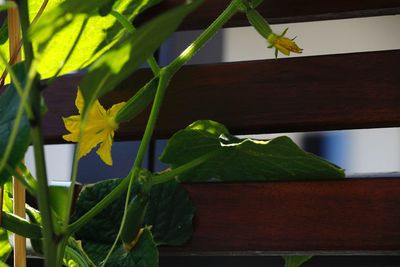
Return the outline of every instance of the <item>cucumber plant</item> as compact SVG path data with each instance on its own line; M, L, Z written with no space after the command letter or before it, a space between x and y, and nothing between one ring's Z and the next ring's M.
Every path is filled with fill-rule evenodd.
M158 266L158 245L180 246L189 240L193 229L192 220L195 215L195 209L188 194L179 183L183 181L265 181L289 179L335 179L345 177L342 169L322 159L303 151L286 136L266 141L241 139L230 134L226 126L211 120L197 121L173 135L160 159L170 167L161 173L152 173L142 168L143 159L152 136L168 84L182 67L237 12L245 12L250 22L272 48L286 55L303 52L295 42L281 34L274 33L268 23L256 10L262 0L232 0L223 12L177 57L164 67L158 65L153 55L160 46L179 26L182 21L201 4L200 0L187 1L181 5L165 12L136 28L132 24L141 13L160 2L160 0L99 0L95 1L65 0L21 0L16 3L4 2L0 4L1 9L18 8L21 23L23 62L11 66L13 56L7 52L9 41L6 21L0 29L0 69L3 73L1 83L9 85L0 96L0 173L1 197L0 260L4 262L12 249L7 239L11 232L30 238L34 251L44 256L46 266ZM79 114L63 118L66 129L65 140L76 142L70 187L62 188L49 185L43 148L42 116L47 111L42 93L59 76L77 70L86 70L78 88L70 88L77 91L76 105ZM151 104L151 111L136 157L128 176L112 179L85 186L70 217L79 159L98 146L97 153L106 164L112 165L111 147L120 123L128 123ZM131 98L106 110L99 100L142 66L147 61L154 76ZM11 176L17 178L38 201L38 210L27 205L28 220L12 214ZM30 143L34 148L36 172L33 176L21 161ZM308 257L285 257L287 266L300 266ZM224 159L224 166L217 164Z

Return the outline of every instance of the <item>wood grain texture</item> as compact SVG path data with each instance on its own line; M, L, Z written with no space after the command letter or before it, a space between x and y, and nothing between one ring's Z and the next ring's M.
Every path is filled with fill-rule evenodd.
M353 0L349 1L343 0L326 1L306 0L293 0L281 1L265 0L257 9L271 24L322 20L337 19L385 15L400 14L400 0ZM206 28L229 4L231 0L204 0L202 5L185 20L179 29L183 30L189 30ZM146 20L166 10L183 3L183 0L166 0L148 11L141 19ZM244 14L238 14L227 23L226 27L245 26L250 26Z
M348 179L340 181L247 183L189 184L185 185L197 209L193 239L186 245L178 248L166 248L162 249L162 254L181 254L202 255L207 253L226 255L234 253L255 255L265 252L272 253L282 251L332 251L346 253L353 251L375 253L400 252L400 196L398 192L400 185L400 179Z
M168 138L176 131L199 119L211 119L224 123L234 134L344 129L400 126L400 77L398 73L398 62L400 62L400 50L389 51L310 57L190 66L183 68L172 81L162 108L155 134L155 138ZM44 93L49 109L44 119L44 131L47 142L62 142L61 135L66 133L60 117L72 115L77 112L73 105L79 76L67 76L60 79ZM123 83L120 88L102 99L102 103L109 105L129 98L138 86L150 77L148 71L143 70ZM121 139L140 139L149 113L145 111L132 122L122 124L115 137Z

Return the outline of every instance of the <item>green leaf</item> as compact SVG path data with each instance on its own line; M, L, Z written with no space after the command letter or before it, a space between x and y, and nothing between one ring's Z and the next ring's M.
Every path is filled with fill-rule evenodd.
M8 39L8 21L6 20L5 19L0 29L0 45L3 45Z
M312 256L310 255L306 255L302 256L300 255L296 255L294 256L283 256L283 257L285 261L285 267L299 267L304 263L312 258Z
M0 262L2 261L6 261L10 254L12 250L12 248L8 238L8 233L5 229L1 228L0 229Z
M85 252L88 256L93 261L96 266L100 266L100 264L104 259L109 251L111 247L111 244L107 243L101 243L89 241L84 241L83 239L82 244L83 248Z
M0 262L0 267L8 267L10 266L5 263L1 261Z
M0 262L2 261L6 261L12 250L12 248L8 238L8 231L3 228L0 227ZM2 197L0 193L0 195L3 199L3 205L2 209L6 212L10 212L9 213L13 211L12 194L12 182L8 182L3 185L3 193Z
M255 181L313 179L335 179L344 177L344 171L338 167L327 161L302 150L289 138L285 136L266 141L247 139L240 139L229 134L228 130L221 124L211 121L198 121L173 135L160 158L162 162L171 165L172 169L176 168L201 156L216 151L217 155L204 163L180 175L179 180L202 181L212 180L225 181Z
M13 184L11 180L3 185L4 186L3 205L3 211L10 213L14 212L13 211Z
M109 206L81 228L76 234L77 239L87 241L92 241L102 243L111 243L115 240L122 218L125 201L125 196L121 196ZM75 220L87 212L109 193L120 183L121 179L111 179L96 183L92 185L85 186L81 192L77 201L73 218Z
M158 258L158 251L150 230L146 228L143 232L137 244L134 249L128 252L125 251L122 246L118 246L116 250L112 253L110 258L108 261L106 266L115 267L125 266L136 267L156 267L159 265ZM92 258L96 265L99 265L104 259L111 246L112 245L108 245L99 243L88 242L84 244L84 248L88 255Z
M157 245L170 245L177 246L186 243L190 238L193 232L193 226L192 221L195 214L195 208L192 203L186 190L177 181L171 181L166 183L154 186L151 193L151 200L144 221L146 225L152 225L152 232Z
M36 225L41 226L42 221L41 216L39 211L33 208L28 205L26 205L26 212L31 223ZM43 238L30 238L32 249L39 255L43 255Z
M71 237L69 237L67 243L63 259L64 264L67 266L76 267L74 266L85 267L96 267L96 266L89 257L84 250L81 244L81 241L78 241Z
M178 182L170 182L154 186L151 191L149 204L144 223L147 225L152 225L152 229L157 244L178 245L182 244L190 238L192 231L192 220L195 210L185 189ZM112 244L116 237L122 219L125 196L121 196L107 208L101 212L85 225L76 233L76 237L81 240L99 243L105 243ZM113 179L100 182L87 187L81 192L76 205L75 219L82 215L96 204L110 192L120 183L121 179ZM132 197L133 199L136 189L135 188Z
M90 106L95 100L113 89L142 65L148 57L150 57L163 42L168 37L175 31L185 16L195 9L199 5L200 1L193 1L192 3L183 5L165 13L152 20L140 28L132 34L123 42L105 54L100 58L89 68L89 72L84 76L79 85L85 100L85 107Z
M65 64L59 75L84 68L93 62L117 43L117 42L126 32L122 25L111 15L103 16L96 14L102 2L105 6L110 2L109 0L95 1L86 1L82 2L81 0L65 1L56 0L49 2L45 11L37 23L32 26L30 33L34 48L38 53L41 49L45 48L44 52L39 63L38 69L42 78L52 77L63 64ZM146 9L158 3L161 0L118 0L113 7L113 8L125 16L131 21L139 14ZM74 43L83 24L86 19L88 19L87 23L77 43L74 51L66 63L65 60ZM29 1L30 6L30 10L37 10L42 1L34 0L36 1Z
M20 97L12 83L0 96L0 155L4 155L12 129L14 125L18 108L20 104ZM16 165L22 160L30 143L30 126L26 114L24 114L19 127L16 139L13 146L12 151L7 161L8 166L15 169ZM18 78L23 84L25 80L25 69L23 63L14 65L13 68ZM0 185L9 180L10 174L4 170L0 170Z

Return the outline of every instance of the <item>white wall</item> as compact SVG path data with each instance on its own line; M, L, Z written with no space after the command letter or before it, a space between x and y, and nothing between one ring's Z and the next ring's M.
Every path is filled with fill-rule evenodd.
M396 49L400 49L400 15L349 19L298 23L282 24L277 24L272 26L273 31L280 34L284 29L289 28L286 35L291 38L296 36L296 41L299 46L304 49L303 54L293 54L289 57L308 56L348 53L370 51L376 51ZM235 28L225 29L223 33L223 38L225 46L223 58L225 62L274 58L273 49L266 49L267 44L263 38L251 27L244 27L240 28ZM285 57L283 54L278 57Z
M72 157L74 150L74 144L59 144L57 145L45 145L45 155L47 166L47 175L49 180L54 181L67 181L70 179L72 163ZM25 159L25 163L35 177L35 166L32 145L28 150Z

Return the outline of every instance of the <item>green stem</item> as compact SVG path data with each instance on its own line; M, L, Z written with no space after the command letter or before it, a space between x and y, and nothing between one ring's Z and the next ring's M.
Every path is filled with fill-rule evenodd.
M29 238L38 239L42 237L42 230L40 226L35 224L32 224L26 220L12 214L2 211L2 222L0 226L5 229L21 236L23 236Z
M73 234L76 231L114 201L117 198L126 191L130 183L131 178L134 179L134 174L135 166L140 166L137 161L140 151L140 157L143 157L146 151L147 144L151 139L150 129L153 132L154 125L150 127L151 123L155 123L157 118L150 115L149 121L147 125L143 140L139 149L138 156L135 161L135 163L129 175L115 188L104 198L76 221L68 226L67 231L67 235ZM242 2L239 0L234 0L209 28L206 29L205 32L194 41L195 45L191 45L175 60L171 64L160 70L160 83L164 83L167 85L173 74L187 62L208 39L212 38L219 28L221 28L225 22L237 12L237 5ZM157 115L153 112L156 106L159 110L162 98L165 92L165 87L162 92L157 90L157 94L156 94L152 112L153 116ZM163 81L161 82L161 76L163 76ZM157 111L158 116L158 110Z
M60 240L58 245L57 248L57 262L56 266L63 266L63 260L64 256L67 246L68 237L64 236L63 236L62 240ZM79 265L77 266L82 266L80 265Z
M189 46L173 61L169 64L166 68L167 73L172 77L186 62L190 60L203 45L216 34L216 33L238 10L238 6L241 5L241 0L233 0L230 4L216 20Z
M160 70L160 68L156 60L153 55L151 56L147 59L147 62L152 71L155 76L157 76L159 74Z
M214 157L218 154L219 150L214 152L208 153L193 160L172 170L156 175L152 177L151 184L154 185L163 183L176 179L176 177L180 174L185 172L197 166ZM184 182L180 179L179 180L180 182Z
M36 69L36 63L34 59L33 48L28 36L29 20L28 0L21 0L19 12L21 23L22 38L24 48L26 69L29 70L28 77L28 83L32 83L32 90L30 94L30 103L33 114L33 118L31 121L31 134L34 151L36 174L38 181L37 196L38 204L42 219L42 235L44 240L43 247L45 258L45 267L56 267L57 263L57 254L58 242L55 237L53 226L50 203L49 191L47 177L45 161L43 136L41 126L41 102L40 89L37 82Z
M36 171L36 175L38 179L37 185L37 197L39 209L42 217L43 231L43 237L44 239L43 246L45 258L45 267L56 266L57 258L56 249L57 251L57 242L55 239L55 233L54 233L50 203L50 197L48 185L45 161L44 146L42 131L40 124L40 117L36 117L36 124L31 125L31 133L33 145ZM40 103L40 94L35 90L37 92L31 95L32 104ZM38 106L34 109L37 113Z
M131 34L136 31L135 27L132 24L126 17L117 11L116 10L112 10L110 13L110 15L114 16L121 25ZM147 62L153 73L156 77L159 74L160 68L158 64L153 55L147 59Z
M129 182L128 190L126 196L125 203L124 212L119 230L116 238L113 245L109 251L106 257L101 266L105 266L107 261L114 249L120 237L122 229L126 222L126 217L132 189L134 182L138 175L149 144L151 140L154 130L163 99L166 91L169 80L166 76L163 70L161 70L159 75L160 75L159 83L152 108L150 114L142 140L140 144L136 158L133 166L128 176Z

